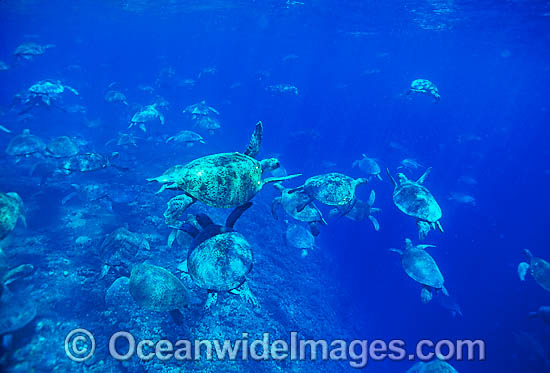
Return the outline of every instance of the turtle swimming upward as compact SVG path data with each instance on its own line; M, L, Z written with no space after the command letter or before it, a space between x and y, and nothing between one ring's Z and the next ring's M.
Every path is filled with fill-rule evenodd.
M188 204L184 207L182 211L198 200L211 207L226 208L232 208L242 205L252 199L262 188L265 184L294 178L301 175L294 175L282 177L274 177L262 179L263 172L270 171L279 167L279 161L274 158L266 159L259 161L255 159L259 151L263 130L262 123L258 121L247 150L243 153L219 153L199 158L183 166L171 169L171 172L166 172L159 177L146 179L150 181L156 181L164 184L159 192L165 189L181 190L191 197Z
M436 226L443 233L443 229L439 221L443 215L440 207L431 193L423 184L426 178L432 169L428 168L422 176L415 182L408 179L403 173L398 174L399 185L395 180L387 168L387 173L395 188L393 194L393 200L395 205L405 214L416 218L419 231L419 239L425 239L430 227L434 230Z

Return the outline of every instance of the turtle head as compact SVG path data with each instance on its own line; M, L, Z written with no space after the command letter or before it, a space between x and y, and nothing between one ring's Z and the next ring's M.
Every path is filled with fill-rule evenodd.
M280 167L280 163L278 159L276 158L270 158L260 161L260 164L262 168L262 172L267 172L272 171L279 168Z
M399 173L397 174L398 182L401 184L408 182L408 178L403 173Z

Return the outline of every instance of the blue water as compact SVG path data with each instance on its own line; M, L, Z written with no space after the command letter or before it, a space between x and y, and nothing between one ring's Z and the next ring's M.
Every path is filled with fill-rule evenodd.
M258 230L241 228L257 246L259 261L273 264L273 277L255 262L253 273L266 284L250 284L266 303L263 309L283 337L300 327L299 316L295 320L267 294L279 290L282 298L317 317L303 334L311 338L404 339L411 345L421 339L484 339L487 349L486 362L449 361L459 372L543 372L550 355L550 328L540 320L527 320L527 313L549 303L548 294L529 275L525 283L518 280L517 269L527 247L537 256L548 259L549 180L550 102L550 3L546 1L429 1L385 2L304 0L305 4L280 1L171 1L161 6L158 1L99 2L7 1L0 3L0 59L11 67L0 73L0 123L13 133L0 132L1 149L26 127L45 140L64 135L85 137L88 150L104 154L120 151L119 164L128 171L107 169L94 172L52 177L42 184L28 172L36 161L31 157L19 162L2 151L0 192L18 192L25 203L28 228L18 225L4 248L12 264L34 263L35 273L15 289L30 286L35 299L53 292L58 303L42 301L37 317L16 336L4 369L52 371L55 364L67 369L87 371L95 367L66 361L60 348L69 327L64 324L47 335L36 326L40 323L70 322L77 326L108 324L97 332L104 338L125 326L105 321L100 314L106 310L103 297L113 280L98 280L102 262L95 258L104 236L126 223L132 232L152 234L155 230L144 222L148 216L162 217L168 195L153 195L159 185L146 184L145 178L160 175L167 167L209 154L244 150L257 120L265 124L260 158L277 156L288 173L302 173L303 177L284 184L298 187L307 177L335 171L354 177L366 176L351 164L365 153L395 174L402 159L411 158L433 169L425 183L442 207L444 233L432 230L423 242L438 246L429 250L444 274L446 287L460 305L463 316L454 316L434 301L426 305L420 301L420 286L403 273L398 256L387 249L402 248L405 237L418 242L415 220L401 213L392 203L393 187L386 174L357 189L357 196L365 201L374 188L381 229L376 233L368 221L355 222L343 217L331 218L316 239L317 247L304 260L298 249L282 248L285 222L272 220L268 207L277 193L268 185L252 200L256 203L247 222L257 219ZM77 235L64 225L60 200L72 190L70 185L94 183L139 188L138 208L125 202L114 204L105 227L90 234L89 263L84 252L67 255ZM79 91L78 97L64 96L63 105L83 105L85 113L39 107L22 117L12 98L43 78L59 80ZM201 132L207 143L190 148L165 145L164 140L183 129L193 129L190 118L181 113L185 107L203 100L220 112L221 129L214 134ZM253 318L242 324L238 310L251 306L231 300L231 311L206 317L189 316L200 333L172 329L166 315L144 313L166 327L158 334L194 338L227 321L238 334L255 323ZM67 256L78 259L62 269L77 273L89 265L86 285L67 284L67 299L59 298L59 281L46 288L40 286ZM161 109L166 123L150 122L145 133L126 126L139 107L151 104L158 95L170 105ZM156 229L163 240L154 241L144 258L173 270L185 255L165 248L168 227ZM58 360L47 364L28 353L15 360L14 352L36 342L36 334L49 338ZM442 99L436 103L428 95L406 95L411 82L419 77L436 83ZM283 371L352 371L348 364L286 364L279 365ZM20 43L56 44L42 54L26 61L11 54ZM405 372L413 362L369 362L368 372ZM168 366L134 363L121 366L104 357L112 371L158 371ZM273 371L276 364L216 365L216 371ZM118 148L105 144L122 132L139 136L138 148ZM128 106L105 102L104 95L111 83L127 96ZM277 84L293 84L300 94L273 94L265 88ZM38 234L47 237L39 252L20 248ZM475 206L448 199L453 191L475 196ZM284 251L284 265L268 252L270 244ZM422 174L423 169L402 171L414 180ZM73 201L73 207L90 208L90 201ZM267 324L259 321L253 332L260 336ZM221 222L229 210L213 212ZM152 94L140 89L140 85L152 86ZM306 285L306 274L294 272L313 270ZM194 79L193 86L182 83L184 79ZM216 68L214 73L200 72L209 67ZM134 332L148 336L146 328Z

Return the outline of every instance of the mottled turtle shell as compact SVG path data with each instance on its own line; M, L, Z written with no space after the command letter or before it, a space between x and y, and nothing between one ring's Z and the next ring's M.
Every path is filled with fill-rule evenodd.
M23 202L18 194L13 192L11 193L0 193L0 240L4 239L15 227L19 218L24 218L24 211Z
M307 179L304 185L304 188L308 195L322 203L333 206L338 206L349 205L355 198L355 180L352 178L346 175L338 173L329 173L311 177Z
M364 156L363 155L362 159L355 161L353 165L359 166L358 167L364 172L368 175L373 175L375 176L380 174L381 173L381 169L378 163L374 159Z
M106 168L109 164L109 160L104 156L100 154L96 153L86 153L77 155L69 159L63 164L63 168L67 170L72 171L88 172L102 169Z
M286 240L289 245L295 248L302 249L311 249L315 243L315 239L310 230L301 225L294 224L287 227L286 234Z
M167 144L169 142L202 142L204 143L203 137L197 133L192 131L187 130L183 130L174 136L170 137L166 140Z
M29 130L24 130L23 133L13 138L8 145L6 152L8 155L15 156L22 156L40 152L44 151L46 149L46 145L43 140L36 136L31 134Z
M208 116L201 116L195 119L195 126L204 130L210 131L214 131L220 129L221 127L220 121L218 119Z
M145 123L153 120L160 117L160 113L159 112L153 105L148 105L150 106L147 106L142 110L134 114L131 120L131 123Z
M32 321L36 317L37 311L35 303L26 296L20 296L4 291L0 300L0 336L14 332L24 327Z
M540 258L533 256L530 251L526 250L526 252L530 259L529 268L531 274L538 284L546 290L550 292L550 263Z
M217 292L228 291L235 289L241 285L246 279L246 275L251 271L253 262L252 248L244 236L237 232L228 232L219 234L207 239L189 253L187 263L189 273L195 284L201 288Z
M164 268L149 264L144 263L135 266L132 270L129 283L129 290L134 300L139 306L151 311L162 312L167 312L179 309L188 304L188 291L181 281Z
M406 249L402 256L402 265L405 271L411 278L420 283L436 289L440 289L443 287L444 279L435 261L425 250L413 247Z
M78 154L80 150L78 145L75 141L70 138L66 136L62 136L54 139L48 143L47 148L48 154L56 158L66 158L74 156Z
M396 206L405 214L430 223L434 223L440 220L442 216L442 210L429 190L423 186L414 182L408 181L396 187L393 194L393 200Z
M222 153L206 156L192 161L179 170L177 177L175 181L179 189L200 201L212 207L227 208L237 207L252 199L257 192L262 188L262 168L260 162L249 156L237 152L233 153Z

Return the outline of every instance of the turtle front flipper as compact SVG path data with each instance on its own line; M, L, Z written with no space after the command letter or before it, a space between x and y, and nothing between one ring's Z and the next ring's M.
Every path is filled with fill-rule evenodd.
M375 230L375 231L379 231L380 227L378 220L373 216L371 215L369 215L368 218L371 222L372 223Z
M371 207L373 206L375 201L375 197L376 197L374 189L373 189L370 194L367 203L369 207Z
M232 230L236 222L245 211L252 206L252 202L249 201L233 210L226 220L225 226L230 229Z
M388 168L386 168L386 172L390 180L393 184L395 189L396 188L398 187L397 183L391 174Z
M526 276L530 266L529 264L525 262L521 262L518 266L517 273L518 271L518 276L521 281L525 281Z
M309 205L310 203L314 202L314 198L308 196L308 198L304 201L296 206L296 212L300 213L301 212L305 209L305 207Z
M256 125L255 130L251 137L249 144L244 154L249 156L253 158L255 158L258 154L259 153L263 135L263 125L261 121L259 121Z
M274 183L292 179L302 176L302 174L294 174L292 175L280 177L272 177L266 178L262 180L262 187L266 184L270 183ZM291 193L290 190L289 193Z
M432 169L432 167L428 167L425 172L419 178L416 182L416 183L421 184L423 184L425 180L430 173Z

